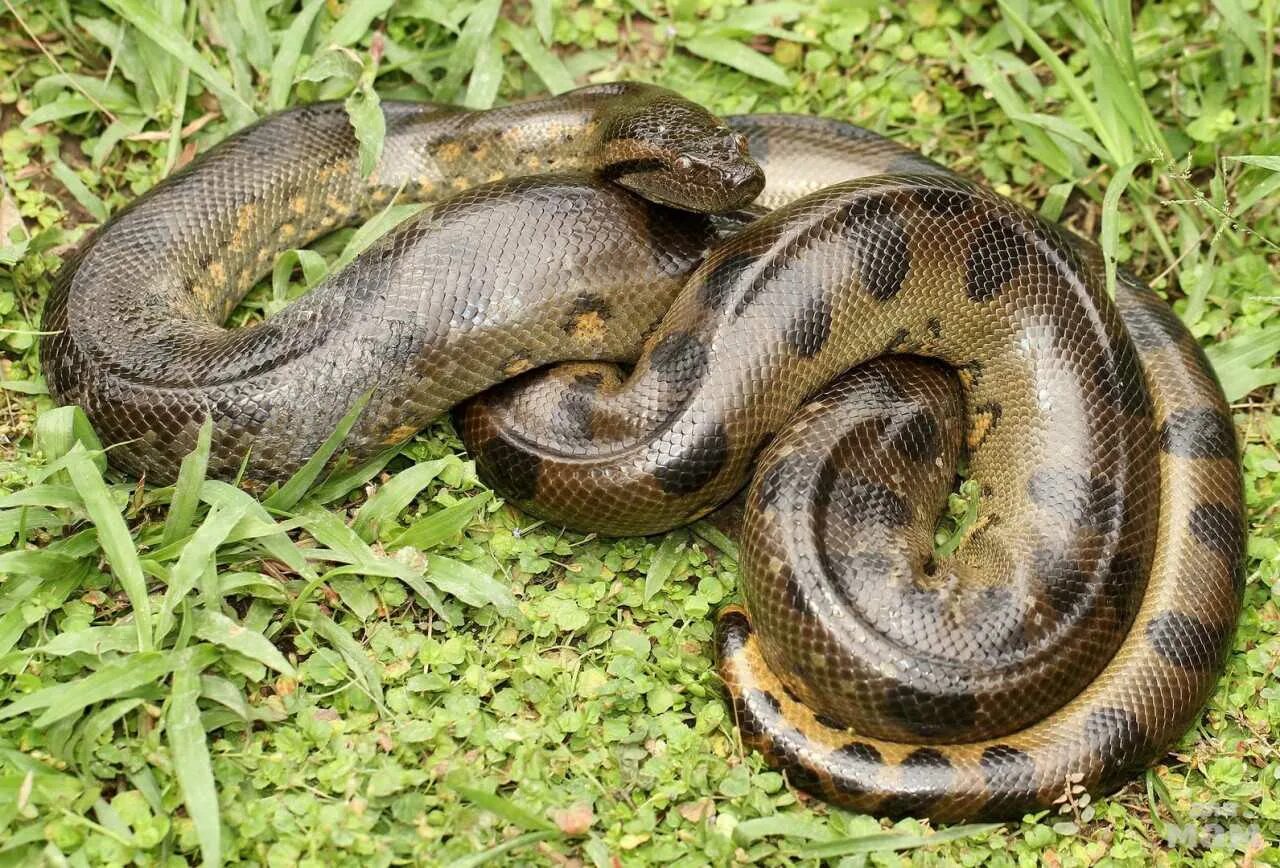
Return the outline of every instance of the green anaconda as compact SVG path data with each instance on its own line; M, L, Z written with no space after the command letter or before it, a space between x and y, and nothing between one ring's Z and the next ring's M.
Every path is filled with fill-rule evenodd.
M344 445L357 459L396 444L468 397L458 419L482 473L517 504L567 526L612 534L655 533L705 515L750 481L742 536L745 606L720 613L719 662L744 737L804 789L861 811L940 818L1009 818L1050 805L1074 781L1104 792L1159 757L1192 723L1222 670L1242 593L1243 503L1235 434L1220 387L1194 339L1153 291L1122 269L1113 302L1096 246L899 146L847 124L778 114L719 119L653 86L618 83L481 113L389 102L385 153L371 178L360 177L356 143L339 106L293 108L234 135L114 217L66 263L45 310L43 364L54 397L83 407L121 470L168 482L208 416L214 420L211 472L265 483L300 467L362 393L373 395ZM238 330L222 322L280 251L366 216L399 196L433 203L314 290L264 322ZM962 459L981 488L976 521L950 555L934 553L933 531Z

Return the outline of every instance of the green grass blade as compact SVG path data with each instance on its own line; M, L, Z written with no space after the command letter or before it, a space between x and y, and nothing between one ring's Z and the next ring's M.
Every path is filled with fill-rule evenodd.
M1118 169L1108 184L1103 202L1102 211L1101 244L1105 259L1107 294L1114 298L1119 240L1119 202L1140 162L1135 161L1126 164Z
M526 831L546 831L559 832L550 820L534 814L507 798L470 786L450 783L450 787L469 801L489 812Z
M380 487L357 511L352 527L364 541L370 542L376 538L380 529L392 525L397 517L440 473L449 464L445 458L418 464L401 472Z
M227 648L259 662L271 669L291 677L297 673L276 647L263 634L238 624L220 613L205 610L197 613L194 631L196 636L208 642Z
M316 612L308 620L309 625L335 649L351 669L357 681L365 690L379 708L385 713L382 684L376 667L366 654L363 648L346 629L326 616Z
M201 667L192 655L184 655L185 659L175 670L172 687L165 716L165 726L174 772L186 811L193 822L205 867L222 865L222 845L218 798L207 742L198 705L201 688Z
M107 560L125 592L132 606L139 648L145 652L153 647L153 617L145 579L131 534L98 469L81 446L77 445L68 456L66 468L98 533L98 537Z
M687 546L687 539L684 534L672 532L666 535L658 545L646 574L643 596L644 601L647 602L660 591L672 574Z
M708 60L719 63L783 88L789 88L791 84L790 76L785 70L771 59L739 42L720 36L700 36L685 41L681 46L691 53Z
M255 116L253 108L236 93L228 80L203 58L187 40L161 17L151 5L140 0L102 0L105 4L183 65L199 76L214 93L226 100L250 118Z
M286 107L307 37L317 14L324 4L326 0L309 0L298 13L294 15L282 39L271 66L268 105L274 112Z
M214 560L217 550L248 511L244 504L235 504L230 506L213 508L197 530L183 548L177 563L170 572L169 586L164 599L158 623L160 636L167 635L172 626L173 614L182 601L197 585L203 573Z
M282 511L291 509L297 504L314 483L355 424L371 396L372 392L366 392L356 400L352 407L340 421L335 430L310 459L278 490L264 501L263 505L270 509Z
M861 853L884 852L898 852L946 843L990 832L1000 828L999 823L953 826L938 832L926 835L916 835L888 832L833 841L798 848L794 855L807 859L826 859Z
M437 93L438 98L449 103L454 100L465 76L471 72L482 46L488 43L497 21L502 4L500 0L480 0L472 9L449 57L444 78Z
M205 480L211 447L212 419L208 417L201 427L194 450L183 458L163 531L162 544L168 545L185 536L191 528L199 502L201 488Z
M446 868L479 868L513 851L531 844L560 837L558 831L540 831L527 833L508 840L487 850L447 863Z
M140 687L163 678L176 664L176 655L166 652L145 651L112 661L86 677L69 682L59 683L27 695L0 709L0 721L43 708L45 713L36 721L36 726L47 726L100 701L118 698Z
M432 554L427 556L428 567L427 580L439 589L456 597L468 605L475 607L491 605L502 615L509 616L516 612L516 602L509 588L491 575L471 565L452 558Z
M416 522L392 540L388 548L411 546L420 550L428 550L460 534L478 512L491 501L492 495L488 492L484 492L479 495L460 501Z

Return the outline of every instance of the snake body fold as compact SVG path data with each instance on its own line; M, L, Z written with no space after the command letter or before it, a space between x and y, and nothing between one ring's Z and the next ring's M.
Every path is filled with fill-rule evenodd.
M721 613L720 662L744 737L803 788L862 811L951 818L1008 818L1053 804L1071 782L1106 791L1161 755L1193 722L1220 673L1239 612L1243 529L1240 469L1229 410L1201 350L1163 301L1123 269L1111 302L1096 247L899 146L847 124L775 114L718 120L658 88L617 84L484 113L391 103L386 152L372 180L358 176L355 144L339 108L294 108L233 137L105 225L62 270L46 310L43 361L54 396L83 406L123 470L170 480L208 414L215 420L212 472L233 475L247 454L250 479L278 479L303 463L362 392L373 396L345 445L358 457L401 442L444 410L485 391L460 411L461 428L482 472L518 504L566 525L608 533L653 533L706 514L751 480L742 537L746 609ZM407 195L434 204L277 316L231 331L221 323L278 252ZM976 521L951 555L935 554L933 535L962 454L981 488ZM757 195L771 212L725 238L724 222L698 212L738 210Z

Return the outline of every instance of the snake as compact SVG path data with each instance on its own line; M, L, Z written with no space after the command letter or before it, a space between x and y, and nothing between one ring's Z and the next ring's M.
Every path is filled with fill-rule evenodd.
M1117 787L1165 754L1199 716L1226 662L1243 596L1244 494L1230 409L1203 350L1165 301L1124 267L1115 272L1113 297L1098 246L893 141L842 121L777 113L719 117L656 85L617 82L485 111L386 101L386 144L372 174L360 172L359 145L340 104L293 107L232 135L113 217L67 258L45 306L41 357L52 396L82 407L122 472L171 483L207 419L213 420L208 472L254 485L287 478L360 406L342 445L353 461L396 448L449 408L482 477L519 507L570 528L610 535L655 534L706 516L746 486L740 565L743 602L719 613L715 649L741 737L800 789L852 810L891 816L1007 820ZM226 328L227 317L280 252L411 199L423 209L279 313L243 328ZM961 474L979 484L970 522L939 548L939 520Z

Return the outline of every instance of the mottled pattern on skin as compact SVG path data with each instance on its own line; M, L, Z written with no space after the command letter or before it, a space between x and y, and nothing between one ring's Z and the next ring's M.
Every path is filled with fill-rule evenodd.
M786 772L791 784L856 810L882 814L926 814L938 820L1012 819L1049 806L1078 778L1094 794L1110 790L1156 759L1190 726L1219 674L1238 614L1243 533L1239 467L1230 415L1202 354L1171 310L1123 268L1115 306L1104 296L1097 250L865 132L834 133L831 123L770 116L734 119L766 169L766 204L783 207L714 251L654 334L630 379L592 397L595 417L629 420L591 447L559 452L537 413L556 383L536 376L482 398L463 416L469 440L516 438L541 455L549 477L525 506L558 522L643 533L716 502L741 483L764 436L742 531L745 611L730 607L719 622L720 664L745 741ZM935 559L930 540L961 451L982 490L977 522L950 559ZM704 491L646 488L645 477L701 437L708 419L724 421L729 463L718 449ZM778 402L814 393L834 377L838 381L798 413ZM902 352L938 358L955 372L903 360ZM830 188L850 178L903 171L913 174ZM572 504L592 504L591 521Z
M445 409L506 380L460 413L476 466L512 500L565 525L609 533L652 533L701 516L740 489L760 459L747 499L741 560L747 613L730 606L718 619L720 666L744 740L785 771L791 784L862 812L1007 819L1050 806L1072 780L1102 793L1156 759L1190 726L1220 671L1238 614L1243 546L1240 477L1231 417L1203 353L1165 304L1123 268L1114 304L1104 293L1099 251L1017 206L876 135L838 122L768 114L720 121L665 90L619 83L484 113L387 102L387 151L371 179L359 177L356 144L340 106L293 108L236 135L112 220L64 267L45 313L42 356L53 395L83 405L122 469L170 480L207 414L215 418L212 474L234 476L251 444L250 481L285 477L305 460L359 395L374 395L345 445L358 457L401 441ZM433 205L284 312L250 329L226 330L220 324L278 250L372 213L399 191ZM932 535L963 455L979 485L978 518L947 558L933 552Z

